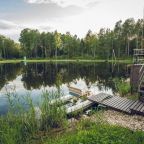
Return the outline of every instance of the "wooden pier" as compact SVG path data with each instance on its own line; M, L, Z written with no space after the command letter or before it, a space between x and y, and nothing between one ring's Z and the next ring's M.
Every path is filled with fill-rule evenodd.
M137 100L133 101L135 100L132 100L125 98L117 96L113 96L108 94L102 93L99 94L90 96L89 95L88 100L89 100L98 104L100 104L112 109L119 111L121 111L125 113L132 114L139 114L144 116L144 103L140 102L142 101Z

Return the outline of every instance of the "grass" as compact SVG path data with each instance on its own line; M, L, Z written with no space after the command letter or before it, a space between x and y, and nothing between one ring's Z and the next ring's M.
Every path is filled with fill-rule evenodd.
M88 120L86 120L79 122L76 126L77 128L69 132L64 133L66 134L57 135L57 137L51 137L51 139L48 139L43 142L43 144L143 144L144 142L144 132L138 131L134 131L136 132L129 130L129 129L118 126L113 126L105 123L99 122L92 122Z
M134 94L130 94L126 97L129 99L134 100L139 100L139 94L137 93L132 93Z
M28 59L24 62L30 63L41 62L110 62L123 63L127 63L131 64L132 62L132 60L131 59L119 60L115 60L117 61L110 60L96 59L88 59L82 58L84 59ZM23 59L14 59L10 60L6 59L8 60L0 60L0 63L18 63L23 62Z

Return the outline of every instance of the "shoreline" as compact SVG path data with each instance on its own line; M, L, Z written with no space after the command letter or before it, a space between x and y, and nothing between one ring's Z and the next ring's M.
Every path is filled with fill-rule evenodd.
M53 63L60 62L75 62L80 63L82 62L87 63L91 63L95 62L96 63L100 62L115 63L121 63L132 64L132 60L131 59L121 60L114 60L116 61L112 60L106 60L100 59L102 60L96 59L97 60L89 59L29 59L27 60L17 59L15 60L0 60L0 64L7 63L23 63L21 62L30 63L38 63L36 62L40 63L45 62L50 62L48 63L53 62Z

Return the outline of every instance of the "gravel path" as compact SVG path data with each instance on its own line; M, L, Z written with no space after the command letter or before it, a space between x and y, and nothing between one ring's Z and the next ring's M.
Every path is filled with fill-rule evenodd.
M123 113L111 110L108 110L103 112L104 120L106 121L110 124L118 125L129 128L129 129L136 130L140 130L144 131L144 116L135 115L131 115L123 114Z

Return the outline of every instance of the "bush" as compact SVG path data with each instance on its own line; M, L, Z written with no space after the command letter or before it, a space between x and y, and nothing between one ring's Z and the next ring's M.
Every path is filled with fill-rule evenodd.
M130 83L129 83L125 81L123 80L125 79L119 79L121 80L117 79L114 79L114 82L116 86L117 92L121 95L119 96L124 96L130 93L131 89Z

